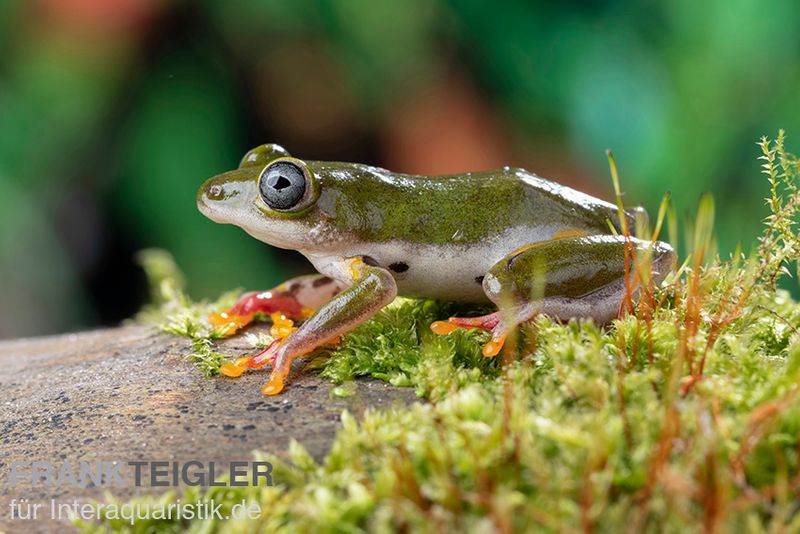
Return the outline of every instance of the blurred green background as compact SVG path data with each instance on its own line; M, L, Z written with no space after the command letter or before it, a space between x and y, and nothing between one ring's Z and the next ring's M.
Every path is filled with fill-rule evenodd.
M409 172L439 173L518 165L605 198L611 198L605 148L616 151L628 204L644 204L653 214L664 191L671 190L679 214L691 214L702 191L712 191L717 201L717 229L722 253L753 241L762 219L765 184L758 174L756 139L781 127L800 136L800 3L795 0L545 1L409 0L230 0L225 2L164 0L4 0L0 10L0 337L14 337L116 323L136 311L146 298L143 276L132 257L139 248L157 246L171 250L186 273L193 296L205 297L233 287L266 288L295 273L311 269L298 254L269 248L234 227L215 225L197 212L194 193L206 177L234 167L247 148L276 141L301 158L358 161Z

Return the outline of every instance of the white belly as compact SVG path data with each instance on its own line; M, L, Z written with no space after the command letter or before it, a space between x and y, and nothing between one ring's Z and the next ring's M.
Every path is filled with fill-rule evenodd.
M509 229L503 234L478 243L463 245L431 245L394 241L385 243L363 244L346 248L336 253L304 253L320 273L347 282L347 273L342 271L341 259L354 256L368 256L392 273L397 283L399 294L403 296L478 303L489 303L482 289L482 277L494 264L512 252L524 246L549 239L555 229L546 227L534 232L528 227ZM398 268L402 269L402 265L408 266L401 273Z

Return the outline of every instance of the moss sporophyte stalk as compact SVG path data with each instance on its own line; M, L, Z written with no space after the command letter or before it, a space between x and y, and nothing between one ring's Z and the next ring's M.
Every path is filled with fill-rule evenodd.
M272 462L275 485L186 491L182 499L257 502L265 512L257 519L139 522L133 527L111 519L81 526L85 531L161 528L197 531L437 531L448 530L641 531L799 531L797 497L800 485L800 305L779 284L797 271L800 163L784 149L784 133L760 143L769 214L754 252L720 259L714 252L712 197L702 198L679 267L659 286L645 284L640 297L626 302L623 315L602 328L590 320L558 322L544 315L520 328L497 359L481 356L487 332L461 329L446 336L433 335L428 325L456 312L455 305L435 301L399 299L333 345L313 354L322 375L344 386L333 391L347 395L359 386L356 377L368 376L415 389L422 400L408 407L366 411L358 421L346 412L327 458L317 464L297 441L291 443L287 461L261 454L258 458ZM155 292L155 303L141 316L164 331L193 339L193 359L204 374L215 375L228 358L213 351L218 332L203 317L232 303L231 295L216 303L192 303L183 291L177 271L163 252L143 255ZM666 201L654 226L663 227L677 250L678 223ZM629 276L647 278L647 263L635 255ZM158 497L140 497L132 502L153 502L175 497L169 494ZM253 346L267 346L270 338L250 336Z

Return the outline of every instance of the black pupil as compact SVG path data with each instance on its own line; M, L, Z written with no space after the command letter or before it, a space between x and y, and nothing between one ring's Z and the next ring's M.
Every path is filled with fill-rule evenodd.
M305 192L306 182L303 170L296 163L285 161L280 161L269 165L262 173L260 184L260 192L264 201L271 209L284 210L294 207L302 198Z
M283 176L277 176L277 178L275 181L274 176L270 176L270 181L273 182L274 180L274 184L269 184L274 188L280 190L290 186L292 182Z

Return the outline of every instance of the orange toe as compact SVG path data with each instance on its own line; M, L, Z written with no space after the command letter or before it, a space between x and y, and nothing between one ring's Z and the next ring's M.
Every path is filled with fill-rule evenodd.
M211 314L208 318L208 320L213 327L217 328L228 327L225 333L227 335L232 335L250 322L250 319L244 316L231 314L224 312Z
M280 339L285 338L297 328L291 326L273 325L270 330L270 335L274 338L278 338Z
M503 347L505 339L505 336L496 338L492 338L483 348L482 352L485 357L492 357L497 355Z
M227 312L223 312L219 313L214 313L209 315L208 320L214 327L218 327L222 326L231 322L230 317Z
M234 378L239 377L249 366L254 357L243 357L235 360L234 362L225 364L220 367L220 373L225 376Z
M208 321L214 326L218 326L223 323L227 321L227 313L222 312L220 313L213 313L208 316Z
M454 324L447 321L434 321L430 326L431 330L438 335L446 335L452 332L458 328L458 326Z
M264 395L271 396L279 394L284 388L283 381L283 377L278 373L273 372L269 380L262 388L262 392Z
M244 372L245 368L236 366L236 365L229 363L221 366L219 370L221 374L228 377L235 378L239 377Z
M290 318L289 320L283 312L275 312L270 315L273 324L270 330L270 334L275 338L285 338L295 330L294 323Z

